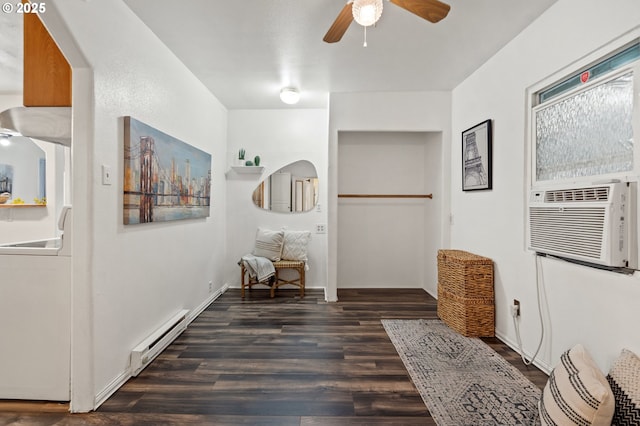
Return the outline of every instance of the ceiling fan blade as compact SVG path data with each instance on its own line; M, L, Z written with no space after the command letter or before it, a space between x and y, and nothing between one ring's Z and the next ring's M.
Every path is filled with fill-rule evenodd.
M437 0L389 0L394 4L416 15L433 23L435 23L446 17L450 9L450 6Z
M349 26L353 20L352 7L352 2L348 2L343 8L324 37L323 40L328 43L332 43L340 41L340 40L345 33Z

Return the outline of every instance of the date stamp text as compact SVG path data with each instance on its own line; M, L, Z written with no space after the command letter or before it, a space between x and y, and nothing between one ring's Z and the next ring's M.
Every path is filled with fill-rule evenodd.
M36 3L32 2L22 3L14 3L6 2L2 4L2 12L8 14L12 13L21 14L25 14L34 13L34 14L46 12L46 3Z

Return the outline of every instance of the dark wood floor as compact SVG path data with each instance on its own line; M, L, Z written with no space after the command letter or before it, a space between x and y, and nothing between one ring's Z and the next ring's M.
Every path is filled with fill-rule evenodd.
M421 290L339 290L339 303L324 303L322 291L310 290L302 301L296 291L280 290L274 299L270 299L267 290L256 289L242 302L238 290L229 290L200 315L174 343L137 377L130 380L94 413L68 415L68 404L0 401L0 424L31 425L325 425L435 425L380 322L382 318L437 318L435 300ZM540 387L544 386L547 376L534 367L525 366L517 354L496 339L484 340Z

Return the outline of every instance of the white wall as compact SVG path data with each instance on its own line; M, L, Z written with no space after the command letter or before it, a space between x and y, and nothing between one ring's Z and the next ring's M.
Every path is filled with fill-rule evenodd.
M525 353L530 355L535 352L541 332L536 300L535 257L525 250L525 216L527 185L526 92L528 88L564 69L576 71L574 63L637 26L640 21L640 3L635 0L616 0L608 3L605 9L599 1L562 0L556 3L536 21L453 91L451 182L453 225L451 229L451 246L491 257L495 261L496 323L497 334L513 346L516 341L515 329L508 308L514 298L521 301L521 330ZM549 369L557 363L562 352L580 342L590 351L601 368L606 370L624 346L640 353L640 343L637 338L637 326L640 322L640 279L597 270L554 260L544 259L541 274L545 328L544 343L538 359L541 367ZM486 119L493 119L493 190L462 193L460 189L461 146L459 139L460 132Z
M381 132L387 131L400 132L404 131L413 132L440 133L443 143L440 164L450 164L448 142L451 138L450 131L451 94L447 92L399 92L397 93L337 93L331 95L330 104L329 143L329 230L328 251L329 255L328 270L328 300L337 301L337 271L340 254L338 250L338 234L349 231L338 228L338 151L340 132L354 131ZM428 192L432 192L435 199L439 199L441 210L439 214L442 232L439 241L434 243L442 247L447 247L449 243L448 227L444 225L448 224L449 186L449 175L445 174L437 188L433 188L427 183ZM425 259L425 278L436 265L436 259ZM436 283L425 282L425 289L435 295Z
M22 94L4 94L0 93L0 112L10 108L17 107L23 107L23 101Z
M441 206L442 146L441 133L409 132L340 132L338 144L338 193L343 194L428 194L436 191L434 198L339 198L338 203L338 249L339 255L337 288L424 288L435 295L437 291L437 269L434 261L441 242Z
M228 132L227 169L234 163L240 148L246 149L246 160L252 160L258 154L261 158L261 165L265 168L262 175L238 174L233 171L227 172L227 252L225 266L225 279L231 286L240 287L240 271L237 263L242 256L253 251L257 226L273 229L308 230L313 232L309 247L309 270L306 276L306 288L326 288L326 234L315 234L315 224L327 224L327 144L328 112L323 109L284 109L279 110L233 110L228 112ZM282 213L267 211L256 207L252 201L252 193L259 183L280 168L299 160L307 160L315 166L319 181L319 208L303 213Z
M225 244L225 227L226 110L186 68L120 0L105 2L79 2L72 0L61 0L48 5L45 23L74 68L73 198L74 202L73 302L72 409L79 412L90 409L129 377L129 356L131 349L177 311L183 308L194 310L210 299L209 281L213 282L213 292L224 284ZM212 154L212 197L211 216L206 219L126 226L122 225L123 118L127 114L198 148ZM113 185L101 185L100 166L110 165L116 178Z

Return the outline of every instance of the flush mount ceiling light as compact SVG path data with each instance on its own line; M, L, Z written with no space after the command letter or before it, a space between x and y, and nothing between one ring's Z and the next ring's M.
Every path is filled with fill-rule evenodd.
M9 146L10 144L10 140L9 138L13 135L5 133L0 133L0 145L3 146Z
M280 93L280 98L284 103L289 104L295 104L299 101L300 97L300 94L298 90L294 88L288 87L287 88L283 88Z

